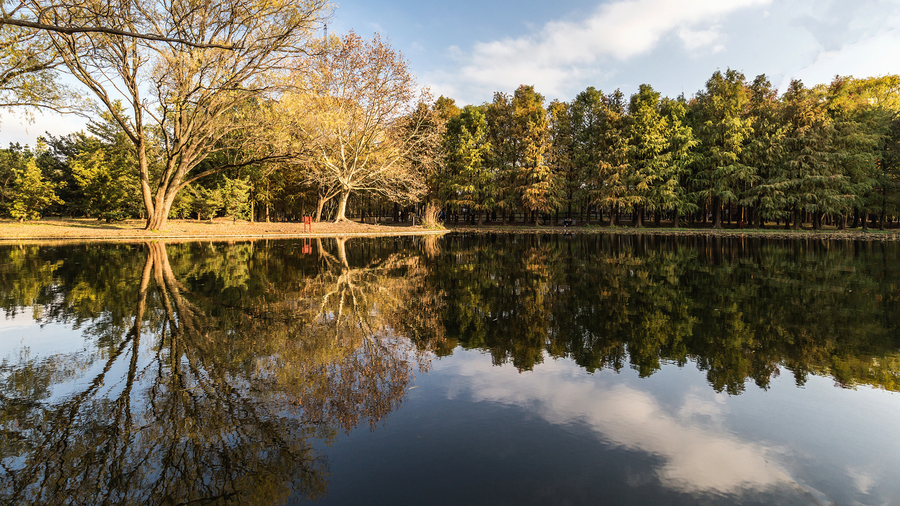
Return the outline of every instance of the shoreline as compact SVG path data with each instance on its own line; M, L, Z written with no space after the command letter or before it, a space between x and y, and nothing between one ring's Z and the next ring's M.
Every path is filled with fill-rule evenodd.
M227 241L279 239L308 239L332 237L384 237L417 235L422 236L440 236L448 233L475 234L500 233L504 234L611 235L633 235L697 237L839 240L864 241L900 241L900 229L881 230L871 229L865 232L859 229L844 230L828 229L817 231L808 229L788 230L773 227L764 229L749 228L735 229L650 227L636 228L626 226L578 225L567 228L553 225L451 225L444 229L428 229L403 223L378 225L355 222L333 223L329 222L313 223L312 231L304 230L303 223L285 222L244 222L221 218L212 221L170 220L166 229L159 231L143 230L143 220L129 220L113 223L105 223L90 219L64 219L53 218L28 222L0 220L0 244L30 242L50 243L69 242Z
M641 235L656 236L745 238L842 240L871 241L891 242L900 240L900 229L883 230L871 229L865 232L860 229L848 230L827 229L816 231L810 229L788 230L781 228L754 229L748 228L740 229L726 228L722 229L700 228L642 227L644 228L597 226L573 226L566 229L560 226L508 225L464 225L448 227L449 231L456 233L503 233L577 235L581 234L594 235Z
M443 235L450 231L445 229L429 229L402 224L396 225L372 225L355 222L337 223L324 222L312 224L312 230L305 230L303 223L283 222L251 222L222 219L211 221L181 220L170 220L166 229L159 231L144 230L143 220L127 220L122 222L106 223L88 219L46 219L27 222L18 222L10 220L0 220L0 244L29 242L54 243L116 242L181 241L233 241L279 239L310 239L332 237L374 237L420 235Z

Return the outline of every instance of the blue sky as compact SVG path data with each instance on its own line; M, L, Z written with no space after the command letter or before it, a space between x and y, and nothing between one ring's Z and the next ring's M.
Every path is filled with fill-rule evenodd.
M352 29L365 36L378 30L408 57L421 83L464 104L489 101L494 91L512 92L519 84L532 84L549 99L569 100L590 85L607 92L619 87L628 97L644 82L668 96L696 93L716 69L735 68L751 79L764 72L778 89L785 89L792 78L801 78L808 84L827 82L836 74L861 77L900 72L900 0L561 0L556 2L476 1L437 2L340 0L331 29L341 32Z
M490 102L494 91L512 92L520 83L532 85L547 98L569 101L590 85L607 92L619 88L629 97L644 82L668 96L696 93L716 69L734 68L743 72L749 80L764 72L776 87L783 91L792 78L799 78L809 85L830 81L835 74L861 77L900 73L900 0L629 0L485 1L339 0L328 31L341 34L351 29L368 38L378 31L406 56L421 85L428 86L434 95L447 95L461 104ZM41 116L35 124L25 125L5 114L0 129L0 142L16 141L33 144L35 137L47 130L58 135L81 129L79 119Z

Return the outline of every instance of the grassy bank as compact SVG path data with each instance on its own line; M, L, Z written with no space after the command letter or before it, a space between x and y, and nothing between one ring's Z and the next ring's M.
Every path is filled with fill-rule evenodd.
M768 228L731 228L715 229L710 227L676 228L669 226L636 228L627 226L612 227L600 225L578 225L565 228L561 226L549 225L542 226L518 224L504 225L492 224L482 225L456 225L448 227L451 231L463 233L498 233L599 234L652 235L681 236L711 236L744 238L757 237L780 239L817 239L840 240L889 241L900 241L900 230L896 229L884 230L870 229L866 231L855 229L839 230L835 228L828 228L818 231L809 229L789 230L772 225Z

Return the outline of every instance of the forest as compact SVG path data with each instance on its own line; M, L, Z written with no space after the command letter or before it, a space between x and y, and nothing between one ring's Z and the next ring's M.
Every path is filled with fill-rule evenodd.
M148 229L162 229L170 218L205 220L222 216L251 221L300 220L397 219L408 211L422 214L432 222L557 224L564 219L603 225L814 228L891 227L900 215L900 76L835 76L831 82L809 86L796 79L784 90L777 90L765 74L750 79L736 69L716 70L701 89L689 96L665 97L645 83L628 98L621 89L604 92L590 86L568 102L547 99L531 85L495 94L490 102L464 106L445 96L435 99L418 84L404 56L378 35L368 40L354 33L328 36L323 29L332 12L323 0L292 3L221 0L190 8L182 1L140 2L142 9L122 9L109 16L111 2L84 1L69 9L42 2L2 3L0 26L0 106L9 111L55 110L88 116L87 131L38 137L32 147L13 144L0 151L0 214L18 221L65 215L103 220L144 219Z

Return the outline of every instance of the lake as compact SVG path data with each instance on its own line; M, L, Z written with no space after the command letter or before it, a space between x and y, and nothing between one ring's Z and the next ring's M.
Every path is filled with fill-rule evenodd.
M124 244L0 245L0 503L7 504L461 504L740 504L900 504L900 247L899 243L588 234L562 235L452 234L426 237Z

